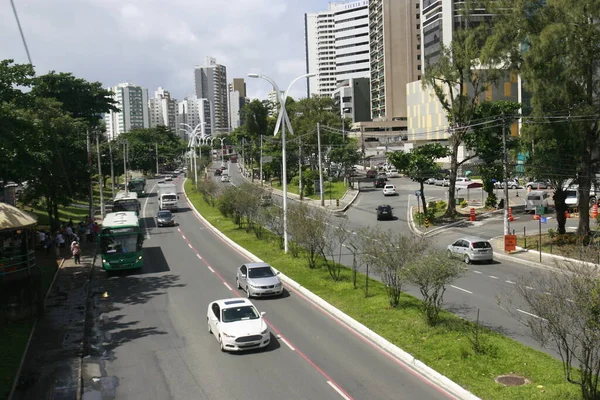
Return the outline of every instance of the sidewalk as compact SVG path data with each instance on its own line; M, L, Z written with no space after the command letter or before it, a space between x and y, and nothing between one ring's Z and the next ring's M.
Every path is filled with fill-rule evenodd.
M12 393L8 400L53 399L81 399L81 368L88 289L95 251L95 246L88 245L83 250L80 265L76 265L71 257L67 258L57 273L54 284L50 289L46 298L44 315L37 321L29 343Z

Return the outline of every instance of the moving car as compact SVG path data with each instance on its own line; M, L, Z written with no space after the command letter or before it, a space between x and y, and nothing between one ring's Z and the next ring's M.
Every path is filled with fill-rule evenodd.
M210 303L207 310L207 320L208 332L214 335L219 343L222 351L240 351L265 347L269 345L270 341L270 333L264 318L265 312L259 313L255 306L249 300L241 298L221 299Z
M172 177L168 175L166 177L165 175L164 182L170 182L172 181Z
M377 171L375 170L367 170L366 177L369 178L376 178L377 174Z
M261 206L269 206L273 204L273 200L271 195L267 193L268 194L265 194L261 195Z
M398 194L396 191L396 187L395 185L391 185L387 184L383 189L383 195L386 196L390 195L394 196Z
M283 286L278 276L280 272L275 272L269 264L265 263L248 263L240 266L237 271L236 278L236 288L245 290L248 298L254 297L273 296L281 295L283 292Z
M393 169L387 172L388 177L391 178L398 178L399 176L399 174L397 170Z
M386 184L386 180L383 178L377 178L374 183L375 188L384 188Z
M462 259L467 265L473 262L484 261L490 262L493 261L493 249L488 240L476 237L464 237L457 240L452 244L448 245L447 250L448 256L449 258L456 257Z
M430 185L435 185L436 181L436 178L429 178L423 183Z
M520 188L520 184L518 180L516 179L509 179L508 182L508 187L511 189L516 189ZM503 182L498 181L494 183L494 186L496 189L500 189L505 187L505 183Z
M547 189L551 188L551 184L547 181L538 180L534 180L525 184L525 188L530 189L536 190L537 189Z
M160 210L162 211L158 211L158 213L156 217L157 225L158 227L169 226L175 226L175 220L173 214L168 210Z
M220 169L216 169L214 174L216 175L214 176L220 176L222 175L222 171Z
M221 182L230 182L230 180L229 175L225 174L224 173L221 177Z
M378 221L383 219L392 220L393 220L393 208L389 205L381 205L376 208L377 213L377 219Z
M436 186L443 186L441 187L449 186L449 179L447 178L443 178L439 177L441 178L436 178L435 183Z

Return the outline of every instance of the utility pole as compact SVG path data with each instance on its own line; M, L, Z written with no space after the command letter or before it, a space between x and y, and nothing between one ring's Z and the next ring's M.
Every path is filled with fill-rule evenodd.
M124 140L123 145L123 152L124 172L124 178L125 188L125 192L128 193L127 176L127 156L128 152L127 145L127 140Z
M300 200L303 200L303 194L302 169L302 144L301 137L299 137L299 188Z
M89 181L89 214L90 218L93 218L93 192L92 169L92 164L91 141L90 132L89 129L86 132L87 156L88 154L88 171L90 180Z
M246 167L245 150L245 139L243 136L242 141L242 154L243 166L244 172L245 174Z
M323 206L324 208L325 203L323 183L322 157L321 152L321 144L320 127L320 123L317 123L317 128L318 150L318 162L319 176L320 194L321 206Z
M97 152L98 172L99 176L100 196L100 202L101 212L102 218L104 218L105 212L105 208L103 192L103 178L101 166L101 157L99 139L99 134L97 134L96 137Z
M510 222L508 217L509 201L508 178L508 159L506 131L505 115L502 111L502 132L503 154L503 170L504 208L504 235L510 235Z
M156 173L158 176L159 172L159 167L158 150L158 145L156 141L155 145L156 157Z
M366 169L366 155L364 137L364 126L361 126L360 130L361 132L361 148L363 165L363 169L367 170Z
M262 187L263 185L263 136L261 133L260 138L260 169L259 173L260 177L260 183Z
M115 181L114 172L113 158L112 151L112 145L110 139L109 141L109 153L110 157L111 173L111 183L112 197L114 200L115 194L115 184L114 179Z

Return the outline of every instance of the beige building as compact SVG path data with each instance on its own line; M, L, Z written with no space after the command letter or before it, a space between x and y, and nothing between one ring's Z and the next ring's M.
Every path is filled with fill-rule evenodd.
M407 103L407 84L421 79L420 0L370 0L369 7L370 55L371 69L371 113L373 120L397 120L406 121Z

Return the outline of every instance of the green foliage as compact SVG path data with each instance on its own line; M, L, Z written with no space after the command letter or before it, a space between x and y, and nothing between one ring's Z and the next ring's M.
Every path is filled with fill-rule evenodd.
M460 203L460 207L463 208L467 208L468 206L468 202L465 200L464 200Z
M120 149L124 140L128 141L129 157L128 168L134 170L151 171L155 171L156 167L156 145L158 149L159 164L164 166L174 164L175 160L181 157L181 155L186 149L186 145L178 136L165 126L159 126L154 128L136 129L119 135L116 146ZM202 146L203 153L203 157L208 157L210 149L206 146Z

